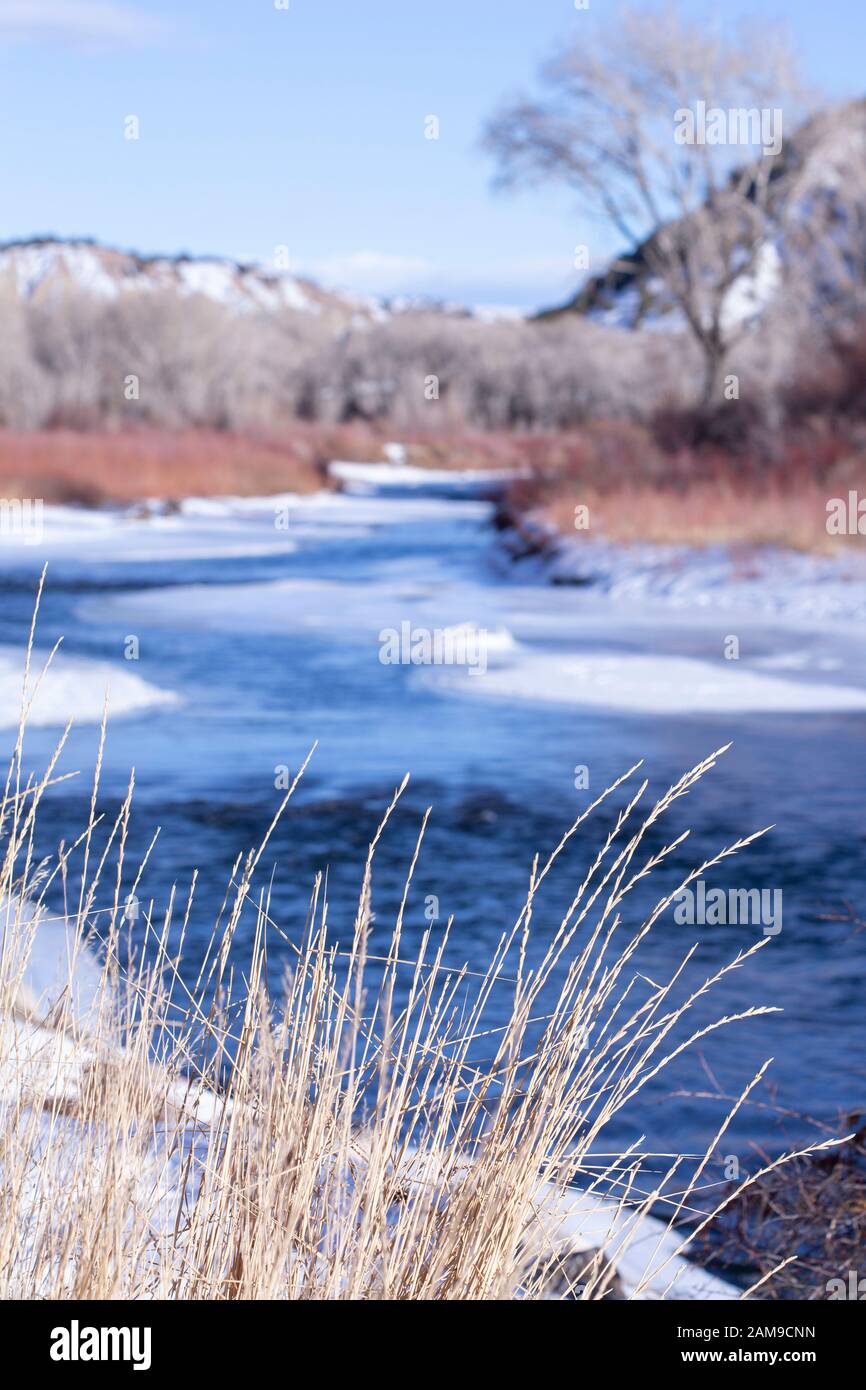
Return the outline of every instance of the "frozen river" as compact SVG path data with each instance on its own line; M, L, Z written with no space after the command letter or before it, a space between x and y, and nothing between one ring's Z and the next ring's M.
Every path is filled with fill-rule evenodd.
M866 935L845 914L866 914L861 891L866 875L866 665L862 625L761 612L729 586L715 603L583 585L552 585L504 559L484 501L398 494L186 503L178 515L142 517L48 509L40 545L4 547L0 561L0 735L11 747L21 658L38 570L49 561L37 646L44 652L63 635L58 666L39 697L27 746L28 767L43 764L69 712L77 718L61 767L83 773L50 792L40 827L39 853L48 854L84 824L104 688L110 687L112 716L102 783L103 808L114 809L136 767L133 855L161 828L142 894L162 906L173 882L183 891L195 867L201 871L186 950L190 973L222 900L232 862L264 833L281 796L279 781L319 744L300 791L268 850L262 873L272 884L272 913L291 939L302 933L314 874L327 868L331 923L340 939L349 935L368 841L404 772L413 777L377 854L373 892L378 944L388 939L422 814L434 808L408 907L406 935L415 940L431 918L455 918L451 957L481 970L523 902L533 854L550 850L586 803L640 758L656 794L711 751L733 740L731 752L649 843L657 849L688 825L693 832L672 863L630 900L631 926L690 868L733 839L773 823L772 833L713 874L712 886L778 891L785 902L781 929L756 958L696 1006L698 1023L758 1002L785 1010L717 1034L647 1086L609 1132L610 1148L639 1139L664 1152L703 1150L726 1106L693 1093L738 1092L770 1055L772 1087L740 1115L724 1152L780 1143L774 1106L831 1120L861 1104L864 1092ZM671 972L694 940L701 942L686 981L693 986L761 932L760 925L680 925L667 913L635 963L652 979ZM543 951L614 812L611 806L577 836L535 907L530 953ZM382 661L386 634L456 633L482 643L480 667ZM270 953L275 977L288 961L288 948L275 936ZM803 1120L787 1120L787 1138L815 1137ZM491 1027L510 1002L491 999Z

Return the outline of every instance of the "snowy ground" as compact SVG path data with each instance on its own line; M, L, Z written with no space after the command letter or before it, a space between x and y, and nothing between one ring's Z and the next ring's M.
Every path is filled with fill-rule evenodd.
M857 623L866 618L866 548L852 551L837 559L766 547L743 550L718 545L700 549L669 545L619 545L596 539L562 540L555 544L548 555L525 561L540 577L559 584L588 584L620 606L655 599L678 609L717 610L732 609L758 617L797 621L804 624Z

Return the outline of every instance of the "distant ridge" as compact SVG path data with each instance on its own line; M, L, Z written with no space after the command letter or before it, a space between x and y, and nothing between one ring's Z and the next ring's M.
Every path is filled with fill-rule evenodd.
M285 270L214 256L144 254L107 247L90 237L64 238L45 234L0 243L0 285L9 286L23 300L46 301L71 291L109 300L128 293L172 292L182 296L201 295L239 313L291 311L309 315L323 315L350 323L381 318L385 310L375 301L323 289L312 280Z

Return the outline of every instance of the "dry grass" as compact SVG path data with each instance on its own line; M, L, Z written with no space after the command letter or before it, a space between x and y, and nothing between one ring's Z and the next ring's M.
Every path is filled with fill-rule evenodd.
M134 502L148 497L169 498L220 495L265 495L291 491L306 494L325 485L323 465L334 456L381 459L381 440L366 428L339 429L299 425L288 434L271 436L238 435L211 430L193 429L174 432L150 429L111 432L56 430L27 433L0 431L0 495L7 497L40 497L46 502L94 504Z
M777 1265L794 1250L797 1256L779 1276L762 1287L761 1296L770 1299L798 1299L810 1301L850 1297L850 1271L856 1271L855 1283L860 1279L866 1223L866 1130L862 1115L848 1116L838 1132L853 1134L847 1142L825 1153L806 1155L780 1169L776 1169L737 1196L703 1234L699 1248L722 1269L749 1270L756 1279Z
M851 542L847 537L830 536L826 530L828 490L813 481L791 489L778 484L762 487L737 487L733 481L698 482L683 491L642 486L621 487L605 492L567 487L547 502L540 514L560 532L574 536L597 535L628 544L636 543L677 544L702 547L717 544L736 546L771 545L805 552L835 554ZM580 504L589 507L590 530L575 531L575 507Z
M261 496L291 491L305 494L328 485L325 465L335 459L384 463L384 445L394 437L389 426L362 424L331 426L299 423L290 430L268 434L236 434L204 429L172 431L150 428L95 431L59 429L24 432L0 430L0 497L40 497L47 502L96 506L106 503L132 503L149 497L176 499L192 496ZM491 469L523 466L519 442L508 435L461 431L435 435L417 431L397 435L408 442L408 461L417 467Z
M399 431L410 464L423 468L512 471L527 480L512 487L510 505L515 518L535 511L563 533L575 535L574 510L579 504L590 508L591 532L615 541L686 544L773 545L816 553L835 553L850 543L848 538L827 535L827 500L857 490L866 495L863 455L841 436L792 444L772 465L719 450L661 449L646 429L630 423L601 420L578 432L532 434L501 431ZM0 430L0 495L88 505L215 495L266 495L289 491L307 493L328 485L325 467L333 458L384 462L384 446L394 435L388 423L329 426L300 423L283 433L239 435L212 430L41 431L24 434Z
M267 888L256 885L273 825L258 850L238 859L206 959L194 982L177 969L190 903L146 909L133 930L125 907L141 873L125 861L132 786L101 852L95 846L97 767L89 824L49 865L33 863L33 834L41 801L55 774L56 758L37 781L23 780L25 712L2 803L0 1016L3 1125L0 1140L0 1297L223 1299L278 1298L498 1299L550 1297L552 1264L563 1296L603 1297L617 1278L615 1240L574 1260L555 1205L578 1180L636 1221L674 1185L680 1192L666 1207L673 1231L709 1161L685 1180L675 1158L651 1192L642 1190L639 1158L629 1152L601 1170L593 1157L612 1118L672 1059L715 1028L769 1012L757 1006L680 1035L692 1002L766 943L764 939L679 997L695 947L667 982L638 984L633 955L675 896L667 894L644 921L628 925L629 895L686 837L651 853L646 836L715 763L710 756L651 805L641 808L648 784L632 768L574 823L548 858L532 863L525 906L503 934L483 977L445 965L449 928L426 931L416 953L404 947L404 925L425 816L385 958L370 959L371 887L376 849L402 788L398 790L369 851L354 922L330 925L322 881L314 883L304 939L288 942L271 914ZM23 985L35 923L26 901L44 905L51 883L63 884L68 922L99 941L103 964L93 1003L85 1010L71 982L46 1016ZM538 965L528 968L526 946L538 901L564 847L598 806L613 797L620 808ZM267 948L276 936L286 942L293 962L279 998L267 992ZM251 962L242 979L233 966L232 942L240 930L254 933ZM505 988L512 1002L507 1025L491 1029L487 1012L491 993ZM706 1150L714 1152L731 1118L762 1078L763 1069L747 1086ZM654 1277L673 1282L675 1261L658 1259ZM750 842L723 848L712 864Z
M777 441L772 458L757 449L689 446L673 442L668 449L646 428L630 422L597 419L581 430L547 433L450 431L437 434L412 432L398 436L406 440L408 462L420 467L512 471L524 478L511 489L509 504L515 519L533 511L565 535L587 534L575 531L575 507L590 507L591 533L624 543L751 546L770 545L809 553L836 554L859 538L831 536L827 531L827 503L832 496L846 498L850 489L866 496L866 467L862 442L846 433L823 430Z

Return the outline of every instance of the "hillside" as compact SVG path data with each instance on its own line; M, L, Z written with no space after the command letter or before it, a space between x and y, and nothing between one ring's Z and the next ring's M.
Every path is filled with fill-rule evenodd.
M200 295L237 313L290 311L340 320L347 326L378 320L384 311L373 301L325 290L310 279L260 265L244 264L222 257L143 255L101 245L91 239L37 238L7 242L0 247L0 287L5 283L22 300L47 303L72 290L102 300L112 300L128 294L169 293L185 296Z
M860 281L866 273L866 250L861 235L866 203L866 98L813 116L786 139L781 152L772 159L769 176L771 192L769 230L754 273L742 276L729 293L729 314L738 321L757 318L775 301L787 276L801 267L805 251L813 284L823 307L847 293L849 275ZM628 329L683 326L664 287L652 271L653 249L660 232L656 231L635 247L614 258L601 272L590 276L567 302L544 311L538 317L543 320L576 314L608 325ZM731 181L764 174L761 159L757 163L732 169ZM666 225L683 226L680 219Z

